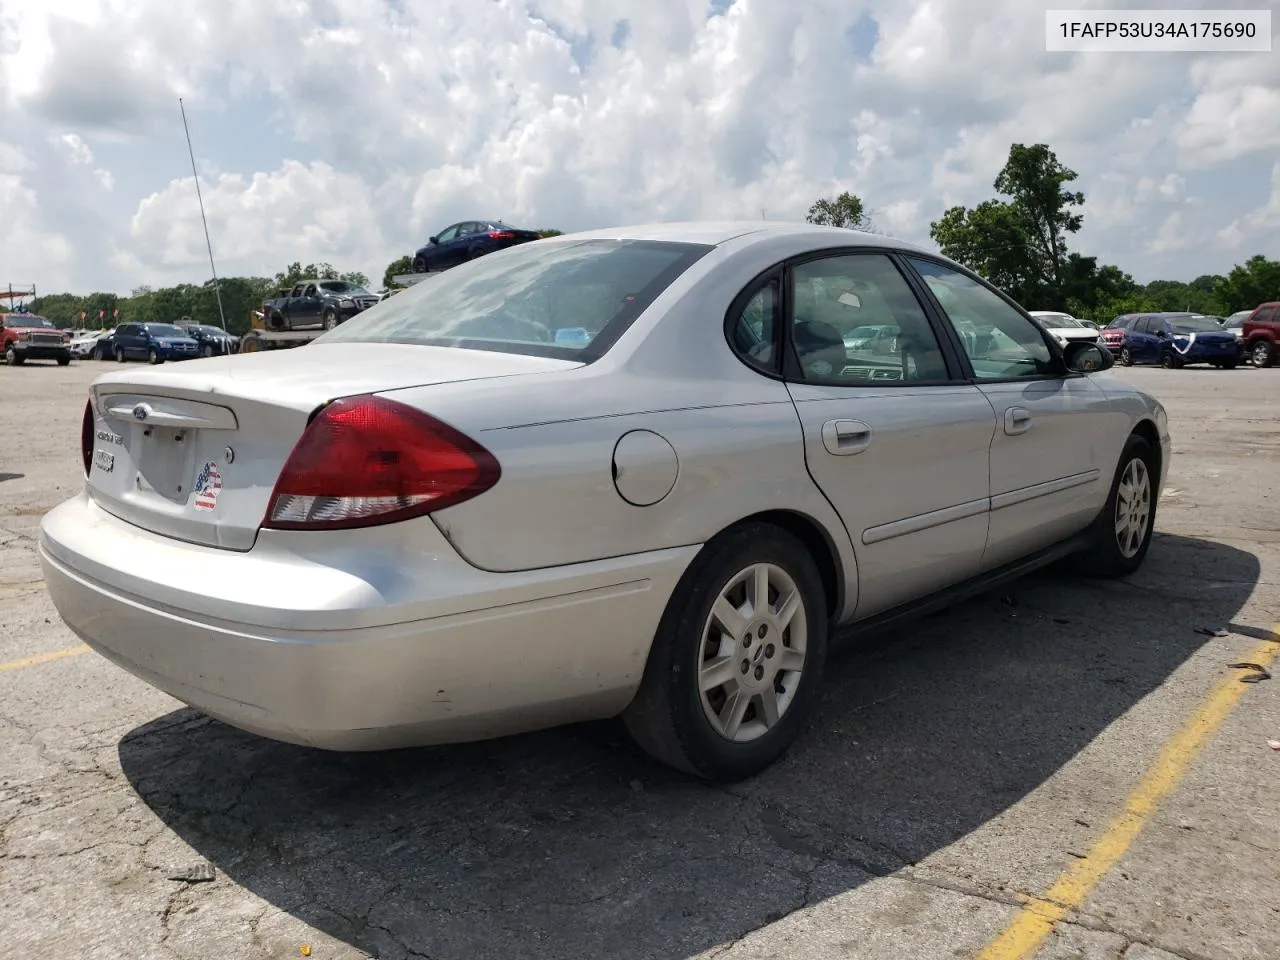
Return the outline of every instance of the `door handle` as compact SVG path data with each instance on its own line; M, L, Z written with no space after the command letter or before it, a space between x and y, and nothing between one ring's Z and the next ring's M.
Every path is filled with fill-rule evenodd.
M1013 436L1022 434L1028 431L1032 424L1031 412L1021 407L1011 407L1006 410L1004 420L1004 427L1006 434Z
M870 445L872 438L872 431L870 426L859 420L830 420L823 424L821 433L824 446L830 454L841 456L852 455L862 452Z

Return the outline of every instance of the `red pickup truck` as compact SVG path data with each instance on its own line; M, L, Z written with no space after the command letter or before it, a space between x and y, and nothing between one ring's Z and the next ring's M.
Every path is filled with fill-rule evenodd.
M1270 367L1280 356L1280 302L1269 302L1259 305L1242 325L1242 341L1245 350L1256 367Z
M45 318L31 314L11 313L3 315L3 326L0 330L0 352L9 366L16 366L35 359L56 360L58 365L65 366L71 362L70 337Z

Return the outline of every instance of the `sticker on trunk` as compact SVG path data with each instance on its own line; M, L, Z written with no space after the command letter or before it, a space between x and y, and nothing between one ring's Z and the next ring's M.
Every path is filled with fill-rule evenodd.
M222 479L214 461L208 461L203 466L197 476L195 484L195 494L194 505L197 510L213 510L216 506L218 496L222 488Z

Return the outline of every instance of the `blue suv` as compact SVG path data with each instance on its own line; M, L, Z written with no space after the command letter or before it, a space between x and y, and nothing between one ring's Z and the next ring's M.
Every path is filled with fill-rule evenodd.
M145 359L154 365L169 360L183 360L197 357L199 348L198 342L175 325L163 323L126 323L117 327L113 336L113 348L116 361L121 362L131 359Z
M1109 348L1118 353L1121 365L1155 364L1172 369L1202 363L1225 369L1235 368L1240 360L1239 348L1235 336L1211 318L1187 313L1141 313L1117 319L1111 328L1123 331L1117 347L1108 343Z

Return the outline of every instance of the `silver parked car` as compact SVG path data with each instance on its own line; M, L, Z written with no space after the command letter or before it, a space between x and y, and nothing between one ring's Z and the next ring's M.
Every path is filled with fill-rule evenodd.
M932 610L1074 552L1096 575L1128 575L1144 560L1171 451L1165 412L1157 401L1103 371L1113 362L1095 343L1059 344L1003 295L951 261L888 238L803 224L671 224L570 235L493 253L380 303L302 349L190 361L178 367L115 369L93 382L82 431L85 489L44 517L39 548L49 589L62 619L95 650L164 691L235 726L284 741L346 751L469 740L620 714L639 745L668 764L716 781L748 777L782 756L811 713L834 628L872 629ZM874 327L893 351L850 351L860 327Z

